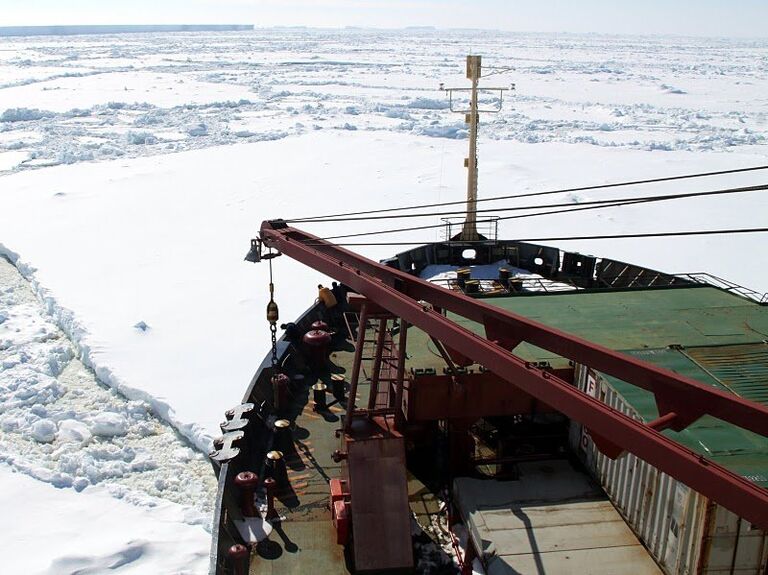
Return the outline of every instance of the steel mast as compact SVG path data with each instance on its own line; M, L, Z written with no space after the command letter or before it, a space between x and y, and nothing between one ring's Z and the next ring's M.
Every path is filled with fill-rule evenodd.
M467 77L472 80L470 111L468 120L470 125L469 136L469 154L465 161L468 171L467 200L467 212L462 234L462 239L472 241L479 239L476 225L477 193L477 133L479 117L477 108L478 100L477 90L481 72L481 56L467 56Z
M501 111L502 95L507 88L489 88L485 89L499 92L498 104L496 108L480 110L478 106L478 97L479 81L481 77L481 55L468 55L466 61L466 77L472 81L471 88L442 88L449 94L451 111L465 114L465 121L469 126L469 155L464 160L464 165L468 170L466 215L461 234L451 239L467 241L474 241L487 239L477 232L477 184L478 178L477 141L479 118L479 112L495 113ZM453 105L453 92L470 91L470 109L455 109Z

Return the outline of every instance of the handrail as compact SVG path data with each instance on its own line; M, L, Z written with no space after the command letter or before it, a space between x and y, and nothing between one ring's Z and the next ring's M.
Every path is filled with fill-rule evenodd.
M676 277L689 280L697 283L710 285L735 294L758 303L763 304L768 303L768 292L762 293L735 283L707 272L693 272L689 273L677 274Z

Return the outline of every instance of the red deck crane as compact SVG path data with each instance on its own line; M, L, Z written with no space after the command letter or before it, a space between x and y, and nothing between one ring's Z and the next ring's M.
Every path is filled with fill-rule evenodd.
M764 436L768 436L768 408L705 385L701 383L456 292L435 285L402 271L378 263L288 225L279 219L262 223L260 240L266 245L342 282L403 321L415 326L441 342L448 350L456 350L510 383L509 393L519 389L588 427L601 451L615 458L625 449L763 529L768 529L768 491L659 433L665 429L682 430L702 416L709 415ZM527 342L645 389L654 394L660 417L646 424L631 418L559 378L516 356L512 351L520 342ZM474 333L446 317L440 310L447 310L485 326L486 338Z

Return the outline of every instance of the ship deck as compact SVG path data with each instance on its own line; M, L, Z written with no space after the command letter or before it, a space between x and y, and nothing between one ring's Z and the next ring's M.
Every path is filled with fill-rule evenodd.
M662 348L671 345L700 346L758 343L768 338L768 308L714 287L691 286L668 289L652 289L625 291L582 292L578 290L556 293L533 292L506 297L484 299L487 303L615 350L632 350L648 348ZM445 364L427 335L418 329L409 330L408 366L416 368L433 368L440 372ZM552 353L524 342L514 350L515 354L529 361L549 361L554 368L567 366L567 360ZM483 327L479 324L449 313L449 318L476 333L484 334Z
M250 574L293 574L306 573L308 563L319 573L348 573L342 546L334 545L335 533L328 511L329 479L340 476L342 466L332 460L331 454L338 446L338 441L333 434L338 425L340 410L336 405L323 415L313 412L310 395L303 391L291 397L291 406L295 415L290 441L281 441L276 447L283 451L287 480L275 492L275 509L280 517L280 521L272 521L273 535L255 546L251 553Z
M340 442L334 432L342 427L347 395L344 402L337 402L331 394L333 378L343 377L345 390L349 392L349 376L355 356L349 339L337 346L330 356L331 369L302 383L299 392L291 393L288 411L293 422L289 440L280 442L273 447L283 451L287 480L275 494L275 508L280 520L272 520L273 535L252 548L250 558L250 574L307 574L309 569L317 573L339 574L354 572L352 561L342 545L338 545L329 507L329 479L342 477L342 464L333 461L331 453L340 448ZM435 517L441 510L441 502L437 495L413 473L408 473L408 493L410 508L417 522L426 533L424 538L434 539L438 534L434 532ZM371 363L363 361L355 403L360 406L367 404L370 388L368 369ZM314 411L311 386L316 381L327 385L327 408L321 412ZM372 358L374 343L366 340L364 347L364 357ZM450 561L444 554L443 561Z
M691 286L668 289L650 289L591 292L574 291L555 293L534 292L507 297L485 299L487 303L671 370L717 388L768 406L768 307L715 287ZM768 439L706 415L682 432L664 431L674 440L764 487L768 487ZM416 369L432 368L441 373L445 365L428 336L418 329L411 329L408 342L408 367ZM614 378L606 378L645 422L659 417L653 393ZM527 361L548 362L554 369L568 366L568 359L524 342L513 351ZM483 333L483 325L449 314L450 319L477 333Z
M624 351L714 385L745 395L751 390L722 382L727 378L690 362L691 358L679 356L692 349L745 348L768 348L764 341L768 335L768 309L718 289L706 287L677 288L593 293L579 292L522 295L489 299L489 303L614 349ZM316 376L308 376L291 398L292 437L275 448L283 450L288 480L276 494L276 509L281 519L273 522L274 534L251 550L250 573L307 573L307 566L320 573L352 573L352 559L337 542L329 510L329 480L342 475L342 465L333 461L331 454L341 446L334 432L341 427L346 402L336 402L331 394L332 378L344 378L347 392L355 353L350 337L340 342L330 356L330 370L316 378L328 386L328 409L317 413L313 408L311 385ZM514 542L516 552L500 552L496 572L533 572L543 566L556 573L585 554L586 562L605 556L608 566L613 558L630 566L633 573L659 573L658 568L603 495L589 500L587 512L609 514L621 532L605 544L583 545L579 513L583 505L563 498L560 485L550 494L540 479L537 504L528 506L517 491L526 487L518 481L463 479L453 483L458 506L478 550L491 541L498 549ZM753 480L768 476L768 442L724 424L718 427L703 419L675 439L694 448L713 451L707 455ZM410 507L425 537L439 553L447 541L437 525L442 503L427 478L408 470L408 494ZM433 368L440 374L445 364L429 338L417 328L409 328L406 369ZM355 404L358 408L368 405L374 339L365 341ZM616 385L643 417L653 418L655 405L648 393L617 381ZM547 361L555 368L566 366L568 360L524 343L514 352L528 361ZM546 522L517 525L540 512L539 506L568 519L562 525ZM569 535L548 550L541 547L555 530ZM451 317L475 332L482 332L483 326L460 318ZM572 472L574 486L587 479L581 471ZM494 497L506 500L508 509L495 508ZM566 552L559 547L566 540L578 553ZM755 392L760 394L768 387L760 379ZM739 444L739 452L727 451L730 444ZM557 567L546 562L563 560Z

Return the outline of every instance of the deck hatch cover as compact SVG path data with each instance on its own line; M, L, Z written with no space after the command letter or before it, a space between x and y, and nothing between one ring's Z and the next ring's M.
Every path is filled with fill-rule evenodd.
M768 344L764 343L719 346L693 347L685 349L685 353L693 360L736 394L744 398L761 404L768 405Z

